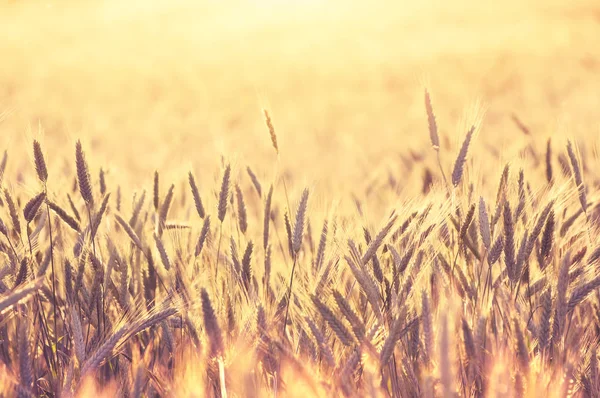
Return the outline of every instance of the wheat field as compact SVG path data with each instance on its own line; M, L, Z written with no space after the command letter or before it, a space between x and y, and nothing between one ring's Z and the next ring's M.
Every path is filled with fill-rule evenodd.
M478 2L467 0L355 4L338 0L174 1L0 1L0 397L600 397L599 349L600 337L600 58L600 5L590 0Z

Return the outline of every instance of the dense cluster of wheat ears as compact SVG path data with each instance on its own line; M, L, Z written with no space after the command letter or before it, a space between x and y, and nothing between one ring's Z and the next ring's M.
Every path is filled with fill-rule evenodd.
M220 187L209 187L189 172L184 190L171 183L165 191L159 172L154 173L152 191L131 192L125 187L111 185L103 168L92 174L81 141L76 141L74 186L66 192L52 182L58 171L48 170L44 148L33 140L33 165L39 181L36 193L9 190L6 151L0 163L0 214L0 386L3 396L87 396L97 394L136 397L227 396L371 396L375 397L534 396L599 396L600 388L597 351L600 334L600 247L597 242L600 222L599 173L587 168L585 155L571 142L555 155L549 138L543 149L527 147L539 166L527 171L505 164L495 196L486 198L468 178L469 150L479 128L469 127L457 154L447 153L441 141L430 94L425 92L424 110L438 170L425 169L420 200L407 208L393 208L377 231L335 213L311 212L312 190L288 190L284 173L266 185L249 167L240 169L224 162ZM277 157L281 156L271 115L264 110L265 121ZM441 156L456 159L447 179ZM174 220L170 215L175 209L188 218ZM524 125L518 123L524 134L532 134ZM124 202L133 196L130 209Z

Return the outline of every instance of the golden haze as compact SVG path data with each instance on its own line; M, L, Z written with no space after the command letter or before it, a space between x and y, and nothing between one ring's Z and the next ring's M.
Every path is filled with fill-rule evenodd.
M600 88L600 5L590 0L366 2L318 1L35 1L0 2L0 151L6 150L6 164L0 163L0 389L4 395L35 396L309 396L593 396L600 393L597 352L600 331L598 276ZM42 154L31 150L39 141ZM439 136L439 152L431 146Z

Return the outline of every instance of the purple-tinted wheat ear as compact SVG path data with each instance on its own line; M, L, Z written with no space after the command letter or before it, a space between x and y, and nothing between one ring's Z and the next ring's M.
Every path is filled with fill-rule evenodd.
M238 213L237 215L238 217L240 231L244 234L246 233L248 226L247 214L246 207L242 191L240 187L236 184L235 188L236 190L236 194Z
M218 211L218 219L223 222L226 214L227 208L227 202L229 194L230 180L231 170L231 166L227 165L224 172L220 190L219 194Z
M206 289L202 288L201 293L201 300L204 323L206 333L209 340L210 348L209 352L211 357L215 357L220 355L224 352L224 348L221 328L220 328L209 296Z
M37 175L39 179L42 183L46 183L48 177L48 173L46 165L40 143L35 139L33 145L34 157L34 161Z
M94 201L93 192L89 170L85 155L83 151L81 142L78 140L76 144L76 163L77 179L79 186L80 193L87 205L93 206Z
M434 112L429 92L425 89L425 104L428 121L430 140L433 147L436 151L439 151L440 145L439 137L438 133L438 129Z
M467 158L469 146L473 135L475 130L475 126L472 126L468 132L464 140L455 162L452 174L452 182L455 187L458 186L462 178L465 163Z
M262 197L262 187L258 178L256 175L248 165L247 170L247 172L257 193L259 197Z
M188 179L189 183L192 193L196 210L201 219L205 218L205 211L196 183L195 179L191 171L190 171L188 175Z

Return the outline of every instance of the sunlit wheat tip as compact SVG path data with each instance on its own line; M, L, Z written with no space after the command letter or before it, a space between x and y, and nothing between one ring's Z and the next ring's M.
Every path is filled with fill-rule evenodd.
M268 111L264 108L263 111L265 117L265 121L268 128L271 139L271 140L273 147L278 155L279 155L279 150L278 146L276 133L270 116Z

